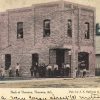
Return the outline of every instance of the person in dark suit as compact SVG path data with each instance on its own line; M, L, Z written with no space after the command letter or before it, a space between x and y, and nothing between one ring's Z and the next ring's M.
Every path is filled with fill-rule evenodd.
M19 73L20 67L19 63L17 63L16 68L16 76L19 77Z
M32 65L30 69L31 75L32 78L33 76L34 69Z

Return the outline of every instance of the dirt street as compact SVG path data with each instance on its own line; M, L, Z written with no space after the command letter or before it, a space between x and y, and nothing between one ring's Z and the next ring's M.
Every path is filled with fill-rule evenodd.
M28 80L10 80L8 81L4 80L0 80L0 88L9 88L7 87L12 88L94 88L99 87L100 89L100 77L93 77L89 78L75 78L77 79L69 78L37 78L39 79L32 78Z

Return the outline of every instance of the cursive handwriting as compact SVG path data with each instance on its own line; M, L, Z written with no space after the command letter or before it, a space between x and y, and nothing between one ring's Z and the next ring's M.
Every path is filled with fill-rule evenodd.
M0 100L100 100L100 93L88 93L88 95L84 95L83 93L81 94L76 94L78 93L74 94L73 93L67 94L65 91L66 95L65 93L64 96L56 95L58 94L54 95L56 94L52 92L54 91L39 91L35 90L34 92L21 90L22 91L11 91L12 95L10 93L9 97L4 96L0 96ZM28 96L24 95L26 97L21 96L21 94L24 94L22 93L28 94L26 95ZM20 92L20 95L17 95L19 94ZM16 96L15 94L16 92Z
M95 94L93 93L91 94L89 95L91 96L84 96L86 95L82 96L79 96L81 100L96 100L94 99L98 100L96 99L100 100L100 94L96 94L95 92Z

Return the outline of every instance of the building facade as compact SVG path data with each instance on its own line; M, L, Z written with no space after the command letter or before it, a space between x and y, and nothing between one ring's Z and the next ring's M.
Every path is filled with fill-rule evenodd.
M26 76L24 77L30 76L30 67L35 63L45 63L45 65L49 65L48 64L52 65L57 64L59 72L62 68L62 64L69 64L70 66L70 74L72 78L74 75L75 68L81 70L85 69L89 72L89 76L94 76L95 74L95 34L94 36L95 30L95 9L91 7L81 5L63 1L56 1L58 2L53 2L42 4L37 4L33 5L30 7L14 9L8 10L5 12L0 13L0 50L1 55L0 59L1 66L5 67L6 71L6 73L10 66L14 71L15 69L16 63L19 63L20 65L21 76Z
M97 23L96 26L96 75L99 76L100 76L100 48L99 44L100 40L100 23Z

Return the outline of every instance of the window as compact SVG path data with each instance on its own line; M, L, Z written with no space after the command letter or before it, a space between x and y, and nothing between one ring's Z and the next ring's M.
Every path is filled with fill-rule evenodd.
M89 33L89 23L87 22L85 22L85 39L89 39L90 38Z
M8 70L11 65L11 54L5 54L5 70Z
M96 35L100 35L100 23L97 23L96 26Z
M18 22L17 25L17 39L23 38L23 22Z
M72 37L72 20L70 19L68 19L67 28L67 33L69 37Z
M43 32L44 30L43 37L51 36L50 35L50 21L51 20L47 19L45 21L44 19L43 25L44 27Z

